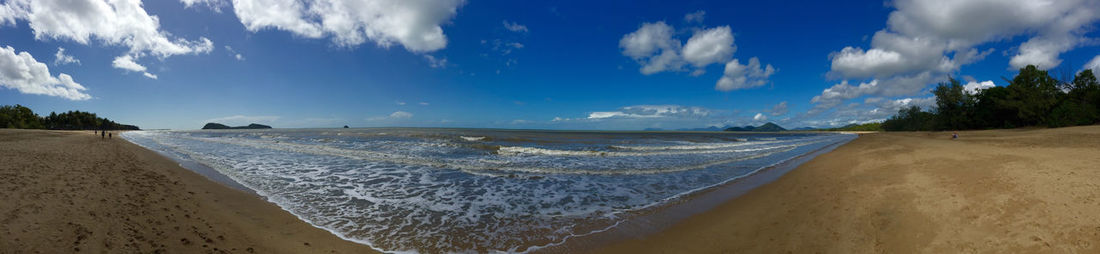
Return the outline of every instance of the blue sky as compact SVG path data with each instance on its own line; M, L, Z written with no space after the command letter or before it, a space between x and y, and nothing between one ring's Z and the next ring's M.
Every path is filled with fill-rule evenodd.
M786 127L823 127L882 120L906 105L927 106L933 102L929 88L951 75L975 89L991 85L1003 86L1019 66L1033 63L1058 75L1069 75L1085 68L1100 69L1100 49L1095 27L1100 16L1100 4L1093 1L986 0L806 1L538 1L256 0L106 1L0 0L0 104L23 104L44 115L51 111L82 110L145 128L196 129L209 120L235 125L256 122L280 127L403 126L568 129L690 128L775 122Z

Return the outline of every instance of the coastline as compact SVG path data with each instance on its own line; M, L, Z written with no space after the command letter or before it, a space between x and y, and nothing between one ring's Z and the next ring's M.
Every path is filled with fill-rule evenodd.
M759 253L794 252L854 253L969 252L1100 252L1100 215L1091 211L1100 211L1100 171L1095 168L1100 162L1100 125L1068 128L973 131L959 132L960 140L950 140L951 132L882 133L868 134L800 166L777 180L699 214L690 217L654 234L641 235L596 248L593 253L720 253L736 252Z
M106 141L82 131L0 130L0 156L6 163L0 167L0 203L7 204L0 207L0 248L7 251L78 252L189 252L280 253L378 253L368 246L342 239L325 230L314 227L256 195L224 185L185 168L167 157L117 137Z

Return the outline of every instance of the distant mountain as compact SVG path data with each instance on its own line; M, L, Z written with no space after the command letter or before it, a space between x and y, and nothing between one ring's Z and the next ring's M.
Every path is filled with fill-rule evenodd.
M800 128L795 128L790 130L797 131L802 131L817 130L817 128L809 127L798 127Z
M774 132L787 131L784 128L774 123L769 122L760 126L755 126L748 125L750 126L736 127L727 127L724 131L743 132Z
M270 126L258 124L253 123L246 126L237 126L233 127L227 126L223 124L217 123L208 123L201 129L258 129L271 129L272 127Z
M711 127L701 128L693 128L681 129L677 129L680 131L721 131L725 128L722 128L714 126L709 126Z

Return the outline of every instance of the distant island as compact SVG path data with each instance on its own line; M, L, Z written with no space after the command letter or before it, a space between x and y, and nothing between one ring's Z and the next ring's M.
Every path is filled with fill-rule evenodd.
M208 123L201 128L205 130L208 129L270 129L273 127L265 125L253 123L246 126L233 126L233 127L218 123Z
M775 132L786 131L786 129L772 122L767 123L756 127L750 125L742 127L728 127L724 129L724 131L743 132Z

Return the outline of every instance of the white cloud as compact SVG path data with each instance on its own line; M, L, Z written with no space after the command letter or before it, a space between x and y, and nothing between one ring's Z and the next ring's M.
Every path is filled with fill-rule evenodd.
M448 63L447 58L437 58L431 55L424 54L424 58L429 62L429 66L433 68L446 68L446 67Z
M58 47L58 51L55 54L54 66L60 65L71 64L75 64L80 65L80 61L74 57L70 55L67 55L64 53L65 49L61 47Z
M766 121L768 117L761 113L757 113L753 118L754 121Z
M640 72L645 75L653 74L666 71L685 71L684 66L690 64L690 76L700 76L706 73L705 68L713 63L726 63L724 74L716 83L715 89L721 91L728 91L756 87L766 84L768 77L777 70L771 65L761 66L758 59L754 57L750 59L749 65L743 65L736 59L732 58L737 48L729 25L706 29L699 29L689 38L686 44L681 45L680 41L674 38L674 29L662 21L652 23L644 23L635 31L623 36L619 44L623 55L630 57L641 65Z
M1031 38L1022 44L1009 63L1014 69L1030 64L1037 65L1044 69L1053 68L1061 63L1060 54L1085 44L1084 34L1092 29L1092 25L1100 16L1100 6L1089 0L898 0L890 3L897 9L890 14L887 23L888 27L873 36L871 48L865 51L858 48L848 47L832 56L833 64L832 75L846 78L887 77L894 75L908 75L927 71L946 72L957 70L959 66L981 60L989 51L977 51L974 47L990 42L1004 40L1023 35Z
M416 52L430 52L444 48L448 42L441 26L452 18L457 12L458 7L463 4L462 0L415 1L405 0L233 0L234 9L241 23L250 31L256 32L265 29L274 29L288 31L307 38L318 38L329 36L334 43L341 46L356 46L371 40L380 47L387 48L394 44L399 44L409 51Z
M1085 63L1084 69L1089 69L1093 71L1094 75L1099 74L1100 74L1100 55L1098 55L1095 57L1086 64Z
M229 45L224 46L224 47L228 53L236 59L236 60L241 61L245 60L245 59L242 54L239 53Z
M406 102L400 101L396 101L395 104L400 105L406 105Z
M522 32L524 33L529 32L528 28L524 25L523 25L505 20L503 22L504 27L508 30L514 32Z
M25 94L33 94L55 96L71 100L86 100L92 97L85 93L86 88L76 82L67 74L61 73L56 77L51 75L46 64L39 62L26 52L16 53L15 49L10 46L0 47L0 86L16 90Z
M619 45L623 50L624 55L632 58L642 64L641 73L648 75L668 70L680 70L683 63L678 52L681 46L679 41L672 38L673 32L673 28L663 22L658 22L654 23L645 23L637 30L624 36L620 41Z
M770 111L771 116L778 116L786 114L789 110L787 105L787 101L783 101L773 107Z
M705 17L706 13L705 11L701 10L695 12L686 14L684 17L684 21L688 23L702 23Z
M912 94L920 91L932 82L944 80L945 78L941 76L933 76L929 71L915 75L909 76L898 76L886 79L875 79L868 82L864 82L854 86L845 80L825 90L819 95L812 98L810 102L815 104L815 107L808 111L808 114L814 114L822 112L839 105L846 101L868 95L883 96L900 96Z
M132 55L124 55L115 58L112 63L112 67L116 68L134 72L142 72L144 76L153 79L157 79L157 76L148 72L146 72L147 68L133 61Z
M427 102L419 102L418 104L422 106L426 106L431 105Z
M741 65L737 59L732 60L726 64L723 77L718 80L714 89L721 91L728 91L751 88L761 86L768 82L768 78L776 72L775 68L769 64L762 67L758 59L755 57L749 59L748 65Z
M689 63L697 67L704 67L710 64L728 61L736 50L734 43L734 39L729 26L723 26L696 32L687 42L684 46L682 52L683 59Z
M180 0L185 6L185 8L192 8L196 6L204 6L210 8L210 9L220 13L221 8L225 6L225 2L221 0Z
M236 115L231 116L221 117L209 119L204 120L203 123L219 123L232 126L237 126L250 124L255 123L265 123L269 124L274 122L280 119L280 116L256 116Z
M70 1L48 0L12 0L0 5L0 22L13 23L17 20L25 20L33 31L37 40L70 40L82 44L88 44L96 40L108 45L121 45L130 48L126 54L132 63L137 58L148 55L164 58L176 55L207 53L213 49L213 44L209 39L202 37L196 40L173 38L169 33L161 31L158 17L149 15L145 10L140 0L78 0Z
M969 94L977 94L979 90L982 90L994 87L997 85L992 81L985 81L981 82L971 81L964 85L964 91Z
M235 59L239 61L243 61L244 59L244 57L240 54L239 53L234 55Z
M413 114L408 112L402 111L398 111L391 113L389 116L389 118L394 119L407 119L412 117L414 115Z
M700 107L691 107L676 105L634 105L620 108L618 111L594 112L589 113L588 119L624 118L692 118L705 117L712 114L714 111Z

